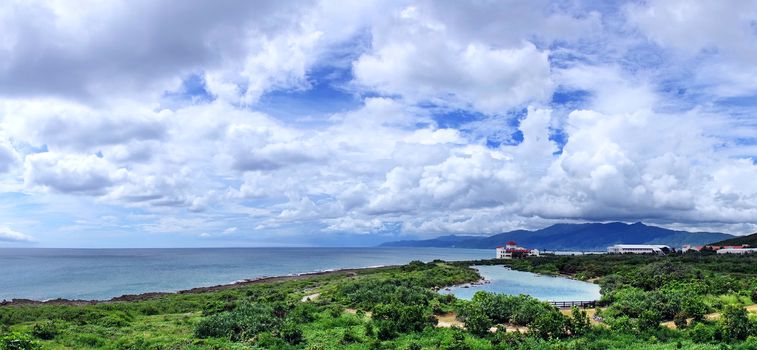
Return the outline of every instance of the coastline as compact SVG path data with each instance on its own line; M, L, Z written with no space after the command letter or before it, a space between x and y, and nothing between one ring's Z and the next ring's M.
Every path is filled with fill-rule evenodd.
M356 275L361 272L379 271L385 269L395 268L401 265L380 265L360 268L353 268L335 269L311 272L272 276L265 276L256 278L234 281L230 283L203 287L199 287L171 292L149 292L134 294L126 294L108 299L104 300L92 300L59 298L47 300L37 300L20 298L16 298L9 300L0 300L0 307L17 306L42 305L59 305L76 306L141 301L152 299L168 295L183 294L198 294L236 288L258 284L297 280L323 276L330 276L342 274L351 275Z

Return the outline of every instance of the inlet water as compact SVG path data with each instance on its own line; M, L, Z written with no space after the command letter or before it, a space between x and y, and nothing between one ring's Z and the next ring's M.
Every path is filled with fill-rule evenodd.
M596 300L600 298L600 287L596 284L584 282L562 277L545 276L532 273L512 270L503 266L474 266L488 283L483 284L463 285L441 290L442 294L452 294L459 298L470 300L476 292L481 291L513 295L526 294L545 301L585 301Z

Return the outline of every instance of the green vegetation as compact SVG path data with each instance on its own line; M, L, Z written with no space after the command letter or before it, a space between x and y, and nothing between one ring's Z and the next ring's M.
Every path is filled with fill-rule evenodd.
M757 318L745 308L754 304L757 290L757 258L750 256L687 255L665 256L611 256L545 257L506 261L491 260L465 263L417 262L402 266L279 280L202 293L172 294L139 301L74 306L64 305L16 305L0 307L0 350L17 349L330 349L716 349L757 349ZM433 291L444 286L474 281L480 278L469 266L475 264L505 264L520 270L564 275L600 283L603 296L596 310L561 310L530 297L478 293L469 302ZM459 323L444 326L438 319L453 320L455 314Z
M748 245L751 247L757 247L757 233L745 236L741 236L725 240L714 243L711 244L714 245Z

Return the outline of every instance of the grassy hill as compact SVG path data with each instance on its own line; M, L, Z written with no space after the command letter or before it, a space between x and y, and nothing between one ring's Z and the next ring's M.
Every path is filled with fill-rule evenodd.
M754 234L732 238L712 243L712 245L748 245L752 247L757 247L757 233Z

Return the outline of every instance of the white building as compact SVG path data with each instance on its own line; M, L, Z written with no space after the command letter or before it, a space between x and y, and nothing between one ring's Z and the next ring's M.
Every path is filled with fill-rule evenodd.
M757 248L725 248L717 250L717 254L748 254L757 253Z
M511 241L504 246L500 246L496 248L496 259L511 259L517 256L539 256L540 254L539 249L531 249L531 250L518 246L515 242Z
M669 246L665 245L645 245L623 244L617 244L607 248L608 253L615 254L624 254L628 253L639 254L666 254L672 251Z

